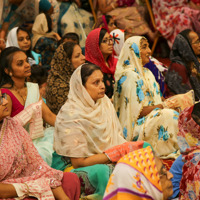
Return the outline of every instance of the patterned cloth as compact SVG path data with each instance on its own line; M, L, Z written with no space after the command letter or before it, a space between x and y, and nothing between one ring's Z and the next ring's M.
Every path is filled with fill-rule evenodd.
M23 0L23 1L20 5L20 6L14 8L12 4L10 4L9 0L2 0L3 2L3 11L4 12L0 13L0 25L2 25L5 20L7 21L6 17L7 19L9 16L9 22L10 22L9 26L9 30L17 26L19 26L23 24L24 23L29 22L29 23L34 21L35 17L39 14L39 1L37 0Z
M158 155L163 158L173 158L178 156L177 152L178 148L177 140L178 124L178 119L179 113L174 110L170 109L160 109L156 108L147 115L139 119L140 113L145 106L151 106L155 105L162 104L161 95L159 87L153 75L150 70L142 66L142 61L140 55L140 45L141 39L146 39L143 37L135 36L126 40L120 55L117 65L115 75L116 85L115 83L114 105L121 124L122 125L124 138L129 141L136 140L143 140L151 144L153 148Z
M144 9L136 4L131 5L133 6L122 7L118 7L106 13L107 15L111 15L114 19L116 21L117 27L135 35L143 35L147 34L150 30L149 26L148 25L145 21L143 17L142 17L144 13ZM101 21L102 14L99 10L97 13L97 20L100 21ZM106 0L106 5L109 6L113 3L113 0ZM97 4L97 1L99 0L94 0L94 4Z
M68 58L62 44L61 44L57 49L52 60L51 65L51 69L49 73L47 81L46 94L47 105L53 113L58 114L58 113L60 109L64 104L66 102L69 90L69 83L71 76L74 71L70 58Z
M60 14L58 24L59 35L60 33L63 37L63 35L70 32L74 32L78 34L79 35L80 45L82 48L85 47L85 43L87 35L89 34L92 29L94 22L92 14L82 9L78 8L78 7L75 3L65 2L61 2L59 3L60 7Z
M106 95L110 98L112 98L113 92L114 77L112 76L114 75L116 66L117 60L118 59L114 58L114 53L112 53L107 60L109 67L107 66L102 53L99 46L99 37L101 29L102 28L97 28L90 32L90 33L87 38L86 42L85 55L86 60L100 67L102 71L104 74L104 82L106 89ZM95 52L94 50L95 48Z
M159 1L161 0L152 0L153 11L157 28L162 35L166 38L170 48L171 48L177 34L182 31L189 28L199 33L200 33L200 20L199 22L200 16L200 11L189 8L188 1L189 0L172 0L174 1L165 0Z
M100 153L116 145L122 144L127 141L122 137L122 130L118 119L114 109L113 105L106 95L95 103L85 88L82 84L81 75L81 66L76 69L71 77L70 82L70 89L68 99L64 105L60 110L56 118L54 137L54 148L58 154L68 157L75 157L79 158L92 156L92 155ZM101 135L101 140L99 140L99 135Z
M40 13L36 18L33 25L32 30L33 35L32 40L32 46L34 51L42 55L42 65L48 65L50 70L50 64L57 47L57 42L58 42L55 36L53 31L49 32L48 31L48 23L46 17L44 13Z
M166 75L166 82L168 86L168 88L176 94L186 93L188 91L192 89L196 92L195 93L196 99L200 99L200 83L198 79L191 74L191 70L188 65L188 63L193 62L195 67L200 74L200 64L191 46L188 36L187 36L191 30L187 29L178 34L175 39L170 55L171 64L168 71Z
M151 199L155 199L159 200L163 199L162 189L158 172L156 165L155 160L151 147L146 148L137 150L126 155L120 159L110 177L103 199L106 200L113 199L111 200L123 199L146 200Z
M167 71L167 67L162 63L160 62L156 59L152 57L150 57L150 61L144 67L148 68L153 74L154 75L156 80L160 87L160 89L162 93L162 95L164 95L165 89L165 79L163 73ZM114 39L113 47L114 45L114 50L116 58L118 58L120 54L120 53L125 41L125 35L124 31L119 29L115 29L110 33L111 37Z
M61 185L61 181L63 176L63 172L55 170L49 167L42 159L35 148L30 137L23 127L21 126L21 122L18 121L17 118L6 118L3 123L1 130L0 150L0 161L1 159L0 168L0 182L5 183L11 183L15 188L19 197L27 197L27 186L31 195L40 199L54 199L51 188L55 188Z
M196 200L200 198L200 191L199 187L200 183L199 173L200 159L200 152L199 154L200 146L200 125L195 121L199 122L200 116L199 112L200 108L199 103L191 107L184 110L180 115L179 120L179 124L178 143L182 154L182 158L185 163L183 167L183 173L180 185L180 199L183 199ZM193 114L195 110L195 117Z

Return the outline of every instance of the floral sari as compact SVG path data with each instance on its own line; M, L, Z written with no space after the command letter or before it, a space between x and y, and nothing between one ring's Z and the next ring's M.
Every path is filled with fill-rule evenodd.
M140 54L140 43L142 39L146 39L143 37L135 36L128 39L125 43L121 52L117 65L115 75L116 85L115 83L114 104L115 108L123 129L123 134L125 139L129 141L136 140L142 140L147 142L151 144L153 148L158 155L163 158L172 158L177 157L178 144L177 143L178 121L179 113L174 110L170 109L161 109L157 108L152 111L147 115L143 117L140 117L140 113L145 106L152 106L157 105L162 103L160 89L158 84L156 81L154 76L150 70L142 66L142 62Z

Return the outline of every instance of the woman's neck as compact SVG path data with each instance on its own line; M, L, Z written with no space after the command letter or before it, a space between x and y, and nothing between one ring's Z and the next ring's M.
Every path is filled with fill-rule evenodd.
M18 79L12 78L14 83L14 85L16 89L20 89L24 88L25 84L25 79Z
M104 59L105 62L108 67L109 67L108 61L109 55L105 54L107 55L103 55Z

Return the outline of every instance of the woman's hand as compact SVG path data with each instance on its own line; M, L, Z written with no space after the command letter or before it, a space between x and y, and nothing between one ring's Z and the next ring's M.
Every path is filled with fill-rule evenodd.
M151 106L144 106L140 114L139 118L143 117L147 115L153 110L156 108L164 109L163 108L163 104L157 104L159 105Z
M107 15L107 12L111 11L118 7L118 3L117 5L116 1L113 2L109 5L108 6L106 0L98 0L98 5L99 9L101 12L101 13L105 15L106 13Z
M53 32L54 37L59 41L60 39L61 41L61 38L59 34L55 32Z

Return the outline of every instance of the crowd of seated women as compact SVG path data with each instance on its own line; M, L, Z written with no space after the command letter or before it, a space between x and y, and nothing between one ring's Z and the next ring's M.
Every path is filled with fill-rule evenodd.
M29 5L27 0L17 0L11 1L3 0L3 24L0 34L0 97L0 199L57 199L64 200L93 199L97 200L106 199L149 199L164 200L177 198L195 200L200 198L199 158L200 108L199 100L200 96L200 40L198 34L194 30L186 29L177 34L173 43L170 55L171 64L168 68L152 56L148 39L153 40L156 33L152 31L142 17L143 10L135 1L119 0L113 2L108 0L96 1L98 12L99 27L91 30L92 19L80 8L81 2L43 0L38 4L34 1ZM30 20L22 22L16 15L25 17L33 5L35 6L30 15ZM79 13L74 21L66 17L75 12ZM57 16L58 33L54 30L55 16ZM172 166L165 166L167 162L173 162ZM60 10L59 18L56 13L59 6ZM76 29L71 29L72 23Z

